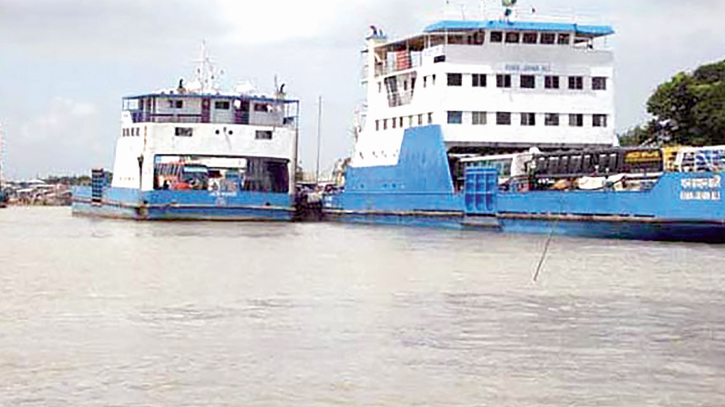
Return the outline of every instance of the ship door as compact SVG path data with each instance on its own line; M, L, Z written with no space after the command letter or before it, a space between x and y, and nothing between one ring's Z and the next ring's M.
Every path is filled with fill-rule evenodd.
M210 121L210 99L208 98L204 98L202 99L202 103L201 122L204 123L209 123Z
M249 124L249 118L250 102L247 100L235 100L234 105L234 124Z

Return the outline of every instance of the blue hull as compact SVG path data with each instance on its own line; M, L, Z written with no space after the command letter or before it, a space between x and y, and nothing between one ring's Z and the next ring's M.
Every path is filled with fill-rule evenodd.
M346 191L325 198L325 216L332 220L348 222L443 227L480 228L513 233L539 233L601 238L684 241L725 242L725 189L720 175L712 173L664 173L650 190L636 191L549 191L499 192L497 172L487 169L467 170L465 189L459 192L454 189L439 125L406 130L397 164L392 166L350 168L346 175Z
M462 225L463 214L459 212L443 213L427 213L419 212L415 213L393 212L359 212L331 210L326 210L324 214L325 220L338 222L362 224L369 224L399 226L430 227L453 229L460 229Z
M204 191L155 191L141 192L137 190L120 188L106 188L100 200L93 201L91 188L78 188L73 191L72 214L83 216L92 216L139 220L153 220L157 221L184 220L243 221L291 221L295 211L291 204L292 200L288 194L274 193L242 192L221 194Z

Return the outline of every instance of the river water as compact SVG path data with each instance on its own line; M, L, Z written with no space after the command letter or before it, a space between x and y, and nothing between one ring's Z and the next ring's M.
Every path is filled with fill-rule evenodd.
M532 279L547 236L508 235L471 231L355 226L335 224L144 223L71 217L69 208L9 208L0 211L0 406L724 406L725 398L725 245L590 240L555 237L537 282Z

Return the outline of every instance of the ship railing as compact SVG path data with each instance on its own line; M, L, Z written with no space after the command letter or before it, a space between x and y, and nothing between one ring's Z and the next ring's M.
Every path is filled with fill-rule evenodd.
M385 76L415 68L416 68L422 65L422 56L413 57L409 56L408 58L398 58L384 62L385 63L376 65L375 70L376 76ZM368 72L366 68L364 72Z

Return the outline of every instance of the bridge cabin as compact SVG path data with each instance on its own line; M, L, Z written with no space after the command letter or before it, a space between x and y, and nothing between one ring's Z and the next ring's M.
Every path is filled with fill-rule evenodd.
M606 37L613 33L612 27L604 26L502 20L498 21L442 21L429 26L420 34L390 42L385 35L376 30L367 39L363 82L367 87L367 109L364 126L359 135L352 166L393 165L397 160L404 130L416 126L439 125L449 154L488 154L521 151L535 146L545 150L612 146L616 144L614 106L613 55L607 46Z
M117 143L112 187L139 188L143 191L158 189L209 189L246 190L266 192L293 192L295 152L299 101L286 99L281 93L273 97L232 94L193 92L181 88L171 91L123 98L122 123L121 133Z

